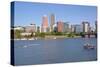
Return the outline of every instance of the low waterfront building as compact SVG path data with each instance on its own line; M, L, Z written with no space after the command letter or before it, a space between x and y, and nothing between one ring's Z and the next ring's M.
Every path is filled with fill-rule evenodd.
M30 25L25 27L25 32L29 33L36 32L36 24L30 24Z
M24 30L24 27L20 26L16 26L16 27L10 29L17 30Z

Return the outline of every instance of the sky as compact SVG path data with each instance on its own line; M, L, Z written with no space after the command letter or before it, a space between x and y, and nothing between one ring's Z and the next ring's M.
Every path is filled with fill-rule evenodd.
M50 23L50 15L53 14L55 15L55 22L59 21L68 22L70 23L68 24L81 24L83 20L84 21L88 21L91 25L92 26L96 25L95 24L96 19L97 21L97 7L95 6L90 6L76 5L60 4L54 4L46 3L42 3L26 2L22 2L16 1L15 3L14 10L15 8L14 16L15 20L14 18L14 25L17 26L26 26L31 24L32 23L37 24L35 25L40 26L42 22L42 18L45 14L48 18L49 25Z

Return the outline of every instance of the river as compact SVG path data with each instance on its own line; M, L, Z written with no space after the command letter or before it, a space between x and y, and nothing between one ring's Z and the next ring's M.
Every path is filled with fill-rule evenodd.
M93 61L97 60L97 39L95 38L64 38L62 39L43 40L15 40L14 43L15 60L15 65L26 65L41 64L56 63L71 62L89 61ZM95 46L95 49L91 50L88 50L83 48L84 44L85 44L87 43L91 44Z

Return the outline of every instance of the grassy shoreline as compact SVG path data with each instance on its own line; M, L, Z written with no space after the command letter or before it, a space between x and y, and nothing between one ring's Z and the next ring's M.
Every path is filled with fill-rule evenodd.
M26 39L28 38L23 38L11 39L14 40L41 40L45 39L43 40L53 39L57 39L70 38L81 38L81 36L68 37L66 36L44 36L46 37L41 37L43 38L39 37L30 38Z

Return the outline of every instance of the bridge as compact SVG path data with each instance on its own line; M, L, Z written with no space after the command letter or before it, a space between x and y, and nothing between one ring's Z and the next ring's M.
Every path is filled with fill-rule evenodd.
M81 37L86 38L87 37L88 38L93 37L97 38L97 33L93 32L89 33L83 33L81 36Z

